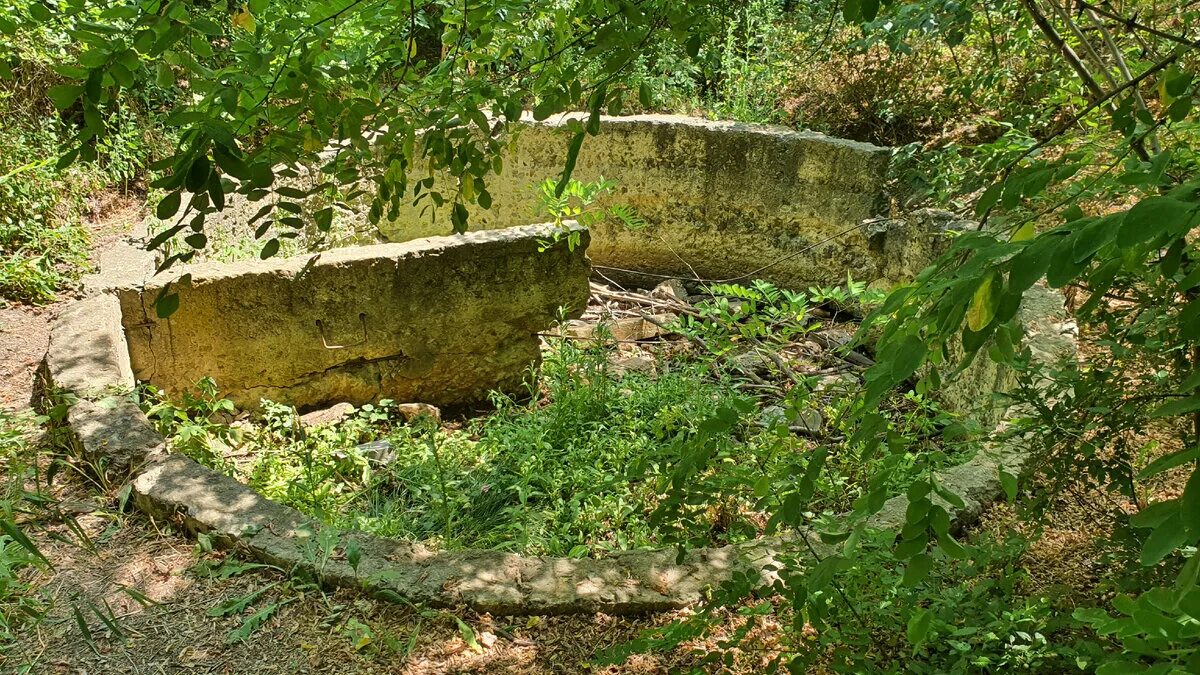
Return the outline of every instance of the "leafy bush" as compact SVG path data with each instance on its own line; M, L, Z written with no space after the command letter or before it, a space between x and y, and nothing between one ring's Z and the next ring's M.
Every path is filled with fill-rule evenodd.
M34 302L51 301L59 289L70 286L79 277L87 262L87 236L79 222L87 194L96 186L77 171L61 174L52 168L58 140L52 124L46 124L32 133L13 126L15 121L3 114L4 100L0 94L0 142L7 150L0 158L0 299Z

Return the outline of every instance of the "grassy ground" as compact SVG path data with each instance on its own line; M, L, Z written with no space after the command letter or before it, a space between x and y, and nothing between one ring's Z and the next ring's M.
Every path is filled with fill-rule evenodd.
M441 423L424 416L405 422L401 406L387 400L352 411L340 422L315 424L303 421L292 407L266 402L257 413L236 412L210 379L175 403L152 393L143 405L176 450L243 481L265 495L333 525L423 543L435 549L490 548L536 555L581 556L678 543L719 546L758 537L795 481L795 463L823 444L832 448L828 465L806 507L816 513L840 513L865 493L867 478L884 464L884 457L864 462L844 440L854 433L839 424L858 376L852 370L817 377L840 357L813 343L813 329L796 322L794 333L771 348L788 370L755 375L755 354L742 351L722 360L713 354L717 329L708 323L678 330L707 332L709 349L700 349L679 334L623 343L548 338L539 378L516 396L493 395L491 412ZM968 460L977 447L960 418L912 393L898 393L884 405L896 437L911 440L888 479L888 492L899 495L919 474L916 457L923 452L937 469ZM769 308L761 307L726 317L740 329L762 319ZM727 414L736 418L728 432L709 434L704 429ZM965 430L960 439L932 433L956 426ZM679 466L699 467L686 481L679 480ZM852 325L824 326L823 331L853 332ZM720 367L731 360L750 372Z

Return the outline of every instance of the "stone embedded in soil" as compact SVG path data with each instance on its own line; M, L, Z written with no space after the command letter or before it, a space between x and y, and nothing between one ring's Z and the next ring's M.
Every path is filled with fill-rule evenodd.
M615 354L609 360L612 374L619 377L631 372L647 374L653 374L656 369L656 360L651 356L640 352L635 354Z
M819 377L813 386L813 392L821 392L826 391L841 392L852 391L858 388L862 383L862 378L852 373L847 372L823 376Z
M408 423L412 423L423 417L427 417L436 423L440 423L441 419L441 412L439 408L433 405L424 403L404 403L396 405L396 410L401 417Z
M786 424L791 432L813 435L818 435L823 431L825 422L823 415L815 409L804 409L794 412L795 418L789 420L789 412L781 406L774 405L766 407L761 413L759 422L761 426L771 426L777 424Z
M300 416L300 421L303 426L308 427L312 427L322 425L335 424L343 421L355 412L356 407L349 403L341 402L327 408L312 411Z
M134 375L130 366L129 352L122 326L122 316L117 299L110 295L100 295L73 303L64 308L52 323L49 344L44 361L46 374L55 387L71 392L77 397L95 399L118 393L131 392L135 385Z
M398 456L390 441L386 439L380 439L355 446L355 451L361 456L373 463L382 466L386 466L395 461Z
M668 334L670 331L657 324L669 325L678 319L674 314L660 313L651 315L654 321L648 321L640 317L626 317L614 319L605 319L595 323L583 321L572 321L563 326L562 335L584 340L600 340L599 336L605 331L611 334L611 339L621 342L629 342L649 339Z
M688 295L687 290L682 281L678 279L669 279L661 282L651 291L650 296L687 304L688 302Z

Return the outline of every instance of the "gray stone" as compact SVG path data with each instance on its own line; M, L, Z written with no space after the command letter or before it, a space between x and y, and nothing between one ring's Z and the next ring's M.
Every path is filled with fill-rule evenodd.
M412 423L423 417L427 418L436 423L441 423L441 412L438 407L424 403L404 403L396 405L396 409L399 415L408 423Z
M56 387L84 399L99 399L113 394L132 391L136 383L129 362L127 342L122 327L120 305L111 295L100 295L67 305L51 325L49 344L43 367L45 374Z
M110 482L119 483L152 457L166 452L165 440L151 425L138 406L124 396L114 396L95 401L81 400L69 409L67 420L75 455L86 460L97 475L105 476Z
M310 427L340 423L354 413L356 409L351 403L341 402L330 407L312 411L300 416L300 421L303 426Z
M619 377L631 372L650 374L656 372L656 362L653 356L639 352L634 354L616 353L608 360L613 374Z
M855 374L848 372L819 376L813 386L813 393L827 392L826 391L838 393L849 392L855 391L862 386L862 378Z
M651 295L663 299L688 304L688 295L687 290L683 282L678 279L669 279L661 282L652 290Z
M809 408L799 410L794 413L794 419L789 419L790 415L783 406L773 405L764 409L760 415L759 423L763 426L771 426L784 423L794 433L810 435L818 435L823 432L825 421L823 416L819 411Z

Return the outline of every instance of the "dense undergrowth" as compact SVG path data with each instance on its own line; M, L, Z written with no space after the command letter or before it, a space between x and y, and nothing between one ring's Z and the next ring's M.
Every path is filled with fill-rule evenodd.
M95 162L59 167L62 149L76 133L77 112L61 112L55 107L54 88L65 82L64 69L75 48L68 33L52 30L38 30L11 36L0 53L0 188L0 300L42 304L54 300L61 291L71 289L88 267L88 236L84 221L101 218L106 195L144 195L148 164L171 144L158 121L166 96L150 82L139 91L129 92L115 108L101 118L105 138L95 143ZM18 20L28 12L32 3L21 2L0 7L0 28Z
M793 468L814 451L814 437L850 437L854 429L839 426L852 377L806 378L780 399L777 395L753 397L738 387L746 382L713 368L720 351L657 358L656 373L626 372L615 365L616 343L581 344L572 340L552 339L540 370L521 396L493 394L491 413L442 426L427 416L406 421L393 400L363 406L342 422L303 425L294 408L267 401L249 424L221 422L235 411L210 379L175 403L150 390L143 405L176 450L237 477L270 497L334 525L427 543L440 548L493 548L535 554L579 556L680 542L712 546L751 539L777 528L767 521L789 493ZM890 457L863 462L848 444L831 454L806 509L818 514L843 512L865 493L868 478L887 465L886 491L897 495L918 478L917 451L935 454L934 468L961 463L972 457L976 446L966 424L931 401L912 392L896 395L886 403L892 433L913 443ZM689 331L706 333L711 345L734 344L719 337L731 327L761 334L764 316L779 325L762 336L787 340L803 334L803 309L788 316L770 302L758 307L748 302L730 316L727 302L712 302L713 321L692 322ZM732 416L729 432L716 437L682 495L671 487L678 466L697 462L693 454L710 419ZM742 297L755 297L752 289L736 288ZM932 439L950 426L959 432ZM798 419L812 425L796 433Z

